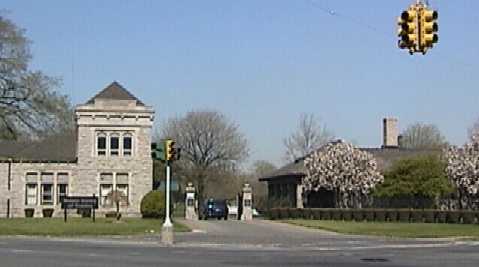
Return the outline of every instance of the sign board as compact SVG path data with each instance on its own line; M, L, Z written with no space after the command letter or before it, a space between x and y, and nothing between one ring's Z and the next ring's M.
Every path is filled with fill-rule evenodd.
M61 203L61 208L64 209L98 209L98 198L94 196L68 196L64 197Z

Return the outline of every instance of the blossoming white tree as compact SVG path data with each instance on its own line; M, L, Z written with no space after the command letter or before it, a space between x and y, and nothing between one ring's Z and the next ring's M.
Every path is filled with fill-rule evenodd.
M463 147L450 146L445 153L448 165L447 164L446 172L452 183L456 185L459 196L459 206L461 209L472 208L476 205L474 200L477 199L479 190L479 135L471 135L471 142L466 143Z
M307 191L317 191L321 188L335 191L336 199L335 197L336 207L345 208L361 208L363 203L367 200L368 193L379 183L381 183L384 179L377 169L377 164L375 159L370 153L361 150L349 143L345 142L333 142L324 146L307 157L304 162L307 170L307 174L303 180L303 184Z

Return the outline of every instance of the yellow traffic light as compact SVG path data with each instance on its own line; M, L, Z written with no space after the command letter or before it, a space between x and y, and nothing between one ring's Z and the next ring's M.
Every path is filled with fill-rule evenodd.
M165 141L165 149L166 157L165 157L167 161L171 161L175 159L176 157L176 150L174 146L175 146L175 141L169 139Z
M399 48L404 49L409 49L411 53L415 51L418 44L418 14L415 6L411 6L408 10L402 12L401 16L399 17L398 22L399 29L398 30L398 37L400 37L398 44Z
M428 48L432 48L434 44L438 42L439 38L437 33L439 28L437 21L438 17L438 12L434 10L428 10L426 6L425 8L421 9L420 20L420 41L421 51L425 54Z

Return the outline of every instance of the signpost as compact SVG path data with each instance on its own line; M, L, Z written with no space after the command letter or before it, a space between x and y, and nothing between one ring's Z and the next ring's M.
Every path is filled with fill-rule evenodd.
M97 198L94 193L93 196L68 196L64 197L61 203L61 208L64 209L64 220L66 223L67 219L67 209L90 209L92 213L92 219L94 223L95 221L95 209L98 209L98 198Z

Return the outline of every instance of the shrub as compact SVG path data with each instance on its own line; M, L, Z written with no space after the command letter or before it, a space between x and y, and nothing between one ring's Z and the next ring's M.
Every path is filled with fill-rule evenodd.
M116 218L116 212L112 211L108 212L106 212L105 215L106 218Z
M341 220L342 218L342 213L341 209L332 209L331 212L331 218L334 220Z
M371 222L375 221L375 211L372 209L364 209L363 211L364 215L364 219L369 222Z
M466 224L474 224L476 219L476 213L473 211L463 211L462 213L463 223Z
M54 210L55 209L49 208L47 209L43 209L42 212L43 217L51 218L53 214Z
M460 223L460 217L461 213L458 211L447 211L447 215L446 219L447 223Z
M410 211L406 209L401 209L397 211L398 215L398 220L401 222L409 222L410 218Z
M347 221L351 221L352 219L352 211L349 209L344 209L343 208L342 213L343 220Z
M302 209L292 208L287 209L289 210L289 217L293 219L297 219L301 217L302 217Z
M387 215L386 210L382 209L376 209L375 211L374 209L375 216L375 220L381 222L382 222L386 221Z
M32 218L34 215L34 209L32 208L28 208L24 210L25 212L25 217L30 218Z
M279 218L279 210L277 208L273 208L269 210L268 215L269 215L269 219L274 220L280 219Z
M331 220L331 210L329 209L320 209L320 219L323 220Z
M410 213L410 218L411 222L420 223L424 222L423 221L424 213L426 213L422 210L411 210Z
M79 209L78 208L77 213L81 215L82 219L83 218L91 217L91 209Z
M423 212L424 222L427 223L434 223L435 221L435 219L437 211L431 210L424 210Z
M446 211L439 211L437 212L436 213L436 218L438 223L446 223L447 221L447 216L448 212Z
M302 218L305 219L311 219L312 217L312 210L309 208L305 208L304 210L303 208L302 214Z
M322 219L321 218L321 210L319 209L311 209L311 211L313 219L318 220Z
M397 210L390 209L386 211L387 217L387 219L391 222L396 222L398 219L398 214Z
M288 219L289 217L289 210L286 208L279 208L278 210L279 214L278 212L279 216L277 217L280 219Z
M141 208L140 206L141 213L143 218L163 218L165 217L166 211L165 196L163 192L153 190L155 191L151 191L144 196L141 202Z
M352 212L353 217L355 221L363 221L364 219L364 215L362 210L360 209L353 209Z

